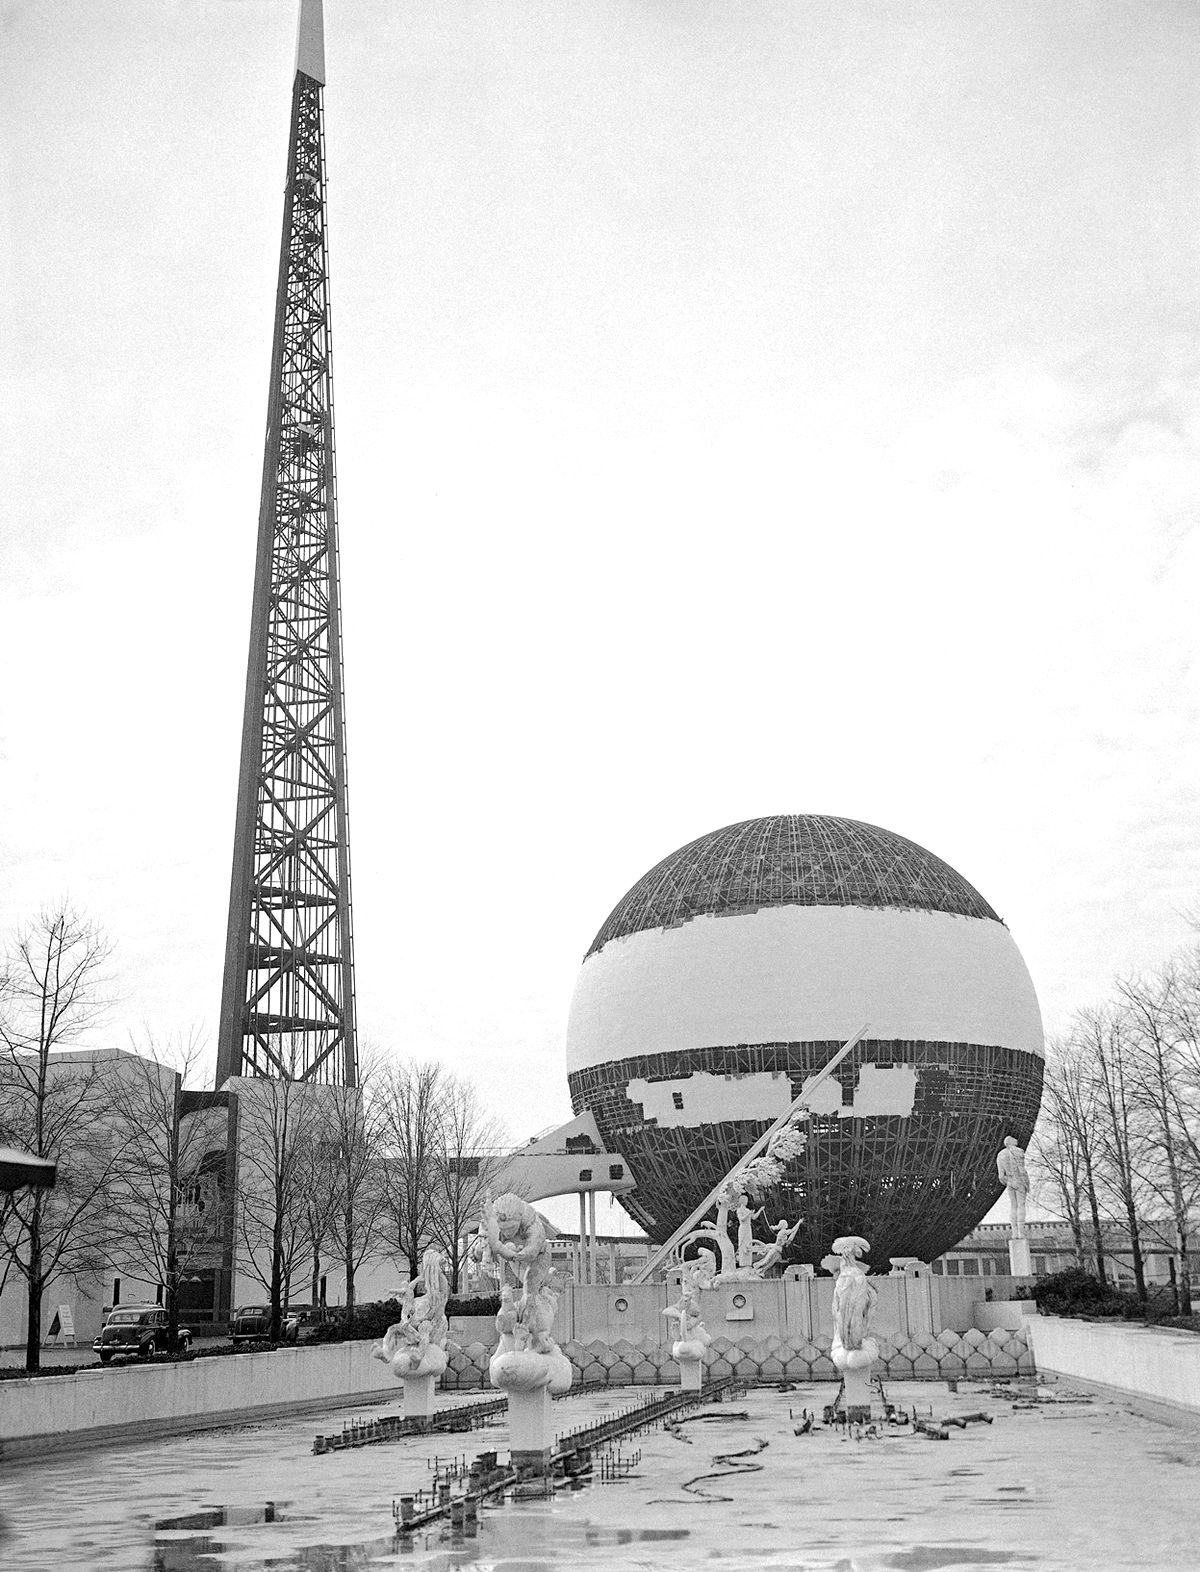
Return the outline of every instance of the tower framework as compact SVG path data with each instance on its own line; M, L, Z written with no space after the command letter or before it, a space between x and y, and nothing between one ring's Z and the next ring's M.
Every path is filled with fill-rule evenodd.
M356 1084L356 1060L342 647L335 473L325 166L322 93L325 78L320 0L301 0L272 359L218 1051L217 1085L236 1075Z

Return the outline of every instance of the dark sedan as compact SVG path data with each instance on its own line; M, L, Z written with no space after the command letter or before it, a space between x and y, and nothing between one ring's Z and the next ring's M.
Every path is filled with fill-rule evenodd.
M231 1337L235 1346L241 1343L266 1342L270 1340L271 1306L256 1305L241 1308L236 1311L231 1324ZM298 1341L301 1318L298 1308L281 1312L280 1327L280 1342L293 1343Z
M189 1328L179 1327L173 1347L165 1309L160 1306L146 1305L133 1305L114 1308L92 1346L102 1364L107 1364L117 1355L149 1359L160 1353L185 1352L191 1347L192 1334Z

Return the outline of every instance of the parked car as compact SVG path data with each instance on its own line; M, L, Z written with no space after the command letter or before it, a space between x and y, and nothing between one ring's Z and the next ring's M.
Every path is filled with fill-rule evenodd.
M166 1310L159 1305L129 1305L117 1307L110 1312L104 1326L92 1346L102 1364L108 1364L117 1355L151 1359L158 1353L185 1352L191 1347L192 1331L185 1327L179 1327L173 1347Z
M270 1341L271 1309L270 1304L249 1306L237 1309L231 1323L231 1336L234 1344ZM281 1315L280 1341L286 1343L298 1342L303 1307L291 1307Z

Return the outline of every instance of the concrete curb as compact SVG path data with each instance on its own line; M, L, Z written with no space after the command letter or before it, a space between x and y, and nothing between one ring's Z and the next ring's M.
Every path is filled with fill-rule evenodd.
M170 1364L138 1364L85 1370L77 1374L0 1382L0 1449L9 1457L36 1441L61 1448L81 1437L125 1435L148 1436L179 1430L248 1422L275 1414L368 1401L384 1401L397 1395L397 1385L387 1366L371 1358L371 1341L362 1341L240 1354Z
M352 1408L360 1410L379 1406L393 1399L402 1406L402 1394L397 1385L397 1391L374 1394L356 1394L335 1398L310 1398L247 1409L241 1408L215 1413L183 1415L169 1419L125 1422L72 1432L46 1433L15 1439L0 1439L0 1463L15 1463L51 1454L57 1457L65 1452L118 1445L131 1445L158 1438L224 1428L245 1427L277 1420Z
M1134 1401L1156 1417L1175 1415L1200 1423L1200 1334L1174 1329L1087 1322L1069 1318L1040 1315L1030 1320L1032 1344L1039 1371L1090 1384L1110 1395Z

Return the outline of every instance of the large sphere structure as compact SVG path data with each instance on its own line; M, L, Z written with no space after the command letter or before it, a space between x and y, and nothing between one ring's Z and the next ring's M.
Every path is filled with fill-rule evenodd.
M877 1272L898 1255L934 1259L970 1231L1002 1192L994 1157L1010 1133L1025 1146L1039 1109L1043 1070L1042 1020L1029 974L1005 924L976 890L948 864L901 835L847 818L783 814L738 823L702 836L664 859L633 886L603 924L587 952L572 1000L568 1030L568 1080L575 1112L591 1110L607 1147L626 1155L638 1187L621 1202L657 1242L665 1240L845 1041L868 1021L868 1034L819 1092L806 1154L791 1165L759 1225L803 1217L789 1258L819 1263L836 1235L865 1234Z

